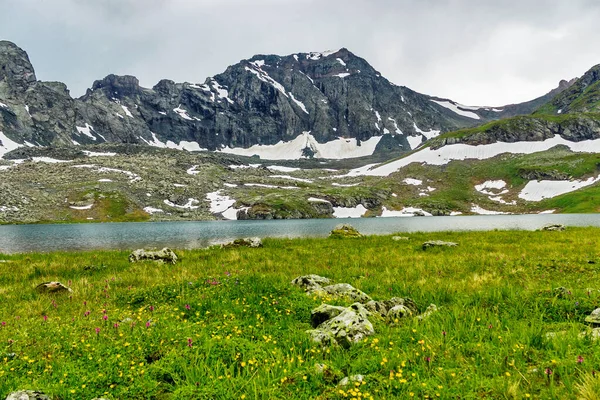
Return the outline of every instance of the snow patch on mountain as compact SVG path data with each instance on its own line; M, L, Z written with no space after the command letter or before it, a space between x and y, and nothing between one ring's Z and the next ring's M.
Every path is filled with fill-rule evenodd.
M458 105L453 103L449 101L445 101L431 100L433 102L447 109L448 109L457 114L468 118L480 120L482 118L478 115L472 112L461 109Z
M92 131L95 129L90 124L86 123L85 122L85 126L83 127L76 126L76 129L79 134L82 134L86 136L95 141L98 139L92 134Z
M309 114L309 113L305 105L301 101L297 100L291 92L289 94L291 99L302 109L304 113Z
M9 138L1 131L0 132L0 159L5 154L10 151L11 151L20 147L22 147L22 145L13 141Z
M314 153L314 158L337 159L342 159L372 155L382 136L375 136L365 141L358 143L357 139L353 138L348 139L344 138L340 138L326 143L320 143L308 132L304 132L291 141L287 142L281 141L273 145L255 145L248 148L231 148L227 147L220 150L224 153L246 156L258 155L262 159L278 160L293 159L300 159L304 157L303 150L307 148L311 149Z
M570 180L552 181L548 180L536 181L529 181L519 194L518 197L524 200L535 202L555 197L567 193L572 192L585 187L590 186L600 181L600 176L596 177L591 177L585 180Z
M285 89L283 85L276 81L260 68L253 69L245 66L245 70L255 75L262 81L269 84L284 95L285 97L289 97L288 96Z
M333 213L334 218L360 218L366 213L367 209L361 203L355 207L333 207L334 212Z

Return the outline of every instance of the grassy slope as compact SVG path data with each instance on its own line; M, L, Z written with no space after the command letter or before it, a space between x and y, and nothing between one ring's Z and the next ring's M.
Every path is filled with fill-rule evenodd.
M553 171L566 174L579 179L595 174L600 163L600 154L583 154L573 153L566 149L558 147L548 151L526 155L501 155L488 160L480 160L454 161L445 166L435 166L412 164L402 169L400 173L385 178L376 185L389 187L399 196L385 203L390 207L400 207L406 204L420 207L462 211L467 213L471 204L475 203L487 209L496 209L511 212L534 212L553 208L563 212L596 212L600 203L597 196L589 195L598 190L595 186L540 202L521 202L515 206L504 206L490 200L485 196L475 191L474 186L488 180L505 180L511 193L502 197L507 201L518 200L517 195L528 181L521 176L530 171L548 172ZM406 177L422 179L425 187L429 185L437 189L427 197L418 197L418 188L403 185L402 180Z
M600 303L600 291L587 289L597 281L599 256L600 229L587 228L559 232L415 233L408 242L392 242L388 236L348 240L307 239L301 240L266 240L264 249L247 249L179 251L181 262L175 266L128 263L126 252L29 254L0 257L11 263L0 263L0 320L7 323L0 327L0 397L18 388L40 388L58 399L117 398L195 399L206 398L311 398L330 399L359 396L335 385L344 375L363 374L366 382L355 390L378 399L415 397L476 399L481 398L577 398L600 388L600 380L591 375L600 368L600 348L578 334L585 328L581 321ZM399 295L412 297L422 309L433 302L442 309L424 322L408 320L393 328L375 320L376 335L348 350L337 348L322 350L309 342L306 333L311 309L321 303L288 284L294 276L315 272L339 282L349 282L379 300ZM51 297L36 295L32 289L37 283L55 279L72 284L74 295ZM424 252L418 244L427 239L459 241L459 248ZM572 293L563 299L552 295L551 288L566 286ZM565 335L549 341L544 333L565 330ZM325 375L315 372L316 362L329 366ZM85 264L97 267L86 271Z

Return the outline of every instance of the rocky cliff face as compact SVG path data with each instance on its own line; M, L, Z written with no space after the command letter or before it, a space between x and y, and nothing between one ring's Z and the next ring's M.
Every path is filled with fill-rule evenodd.
M136 77L111 75L95 82L85 95L78 99L72 99L64 83L38 82L26 53L15 45L4 41L0 47L0 153L19 146L79 145L108 142L142 144L190 150L206 150L276 159L291 159L303 157L342 158L370 155L377 151L408 151L442 132L473 126L502 116L507 111L482 107L465 107L449 100L426 96L393 84L383 77L363 59L344 49L335 52L294 54L289 56L259 55L229 67L223 73L207 79L202 84L184 83L162 80L152 88L141 88ZM531 106L524 105L519 111L532 112Z

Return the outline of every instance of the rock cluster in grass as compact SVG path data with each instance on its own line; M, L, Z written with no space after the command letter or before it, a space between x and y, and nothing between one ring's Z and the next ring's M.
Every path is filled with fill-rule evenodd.
M150 250L138 249L132 252L129 256L129 262L134 263L134 262L145 261L149 260L163 263L176 264L178 257L172 250L168 248L164 248L157 251Z
M17 391L9 394L6 398L6 400L51 400L48 396L41 392L32 390L23 390L21 391Z
M349 224L339 224L331 231L329 237L334 238L357 238L362 236L359 231Z
M441 247L454 247L458 246L458 243L441 241L439 240L433 240L431 241L427 241L422 244L422 246L423 250L427 250L428 248Z
M301 288L309 295L324 297L330 296L340 298L344 298L355 302L347 307L323 304L311 311L311 325L315 328L307 331L313 341L325 346L334 345L340 345L347 348L365 338L375 333L373 325L369 318L379 318L392 325L399 323L402 318L415 317L421 320L427 317L437 310L436 306L432 304L420 316L417 305L412 299L394 297L388 300L376 301L365 293L347 283L331 284L329 279L318 275L307 275L295 278L291 283Z
M263 246L262 240L258 237L252 237L246 238L236 239L228 243L220 245L223 248L235 248L240 247L259 248Z
M72 292L72 289L59 282L53 281L51 282L45 282L40 284L36 287L36 291L40 293L46 294L65 293Z

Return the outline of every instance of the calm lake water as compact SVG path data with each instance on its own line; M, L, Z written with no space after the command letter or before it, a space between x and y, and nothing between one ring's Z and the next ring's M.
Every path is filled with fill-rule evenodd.
M559 223L569 226L600 226L600 214L560 214L558 215L503 215L481 216L426 217L342 219L247 221L182 222L78 224L44 225L18 225L0 226L0 253L8 254L12 253L110 249L126 250L145 247L201 248L211 244L222 243L236 238L252 236L265 237L325 237L335 225L346 222L351 224L364 234L389 234L399 232L469 231L502 230L535 230L549 223Z

